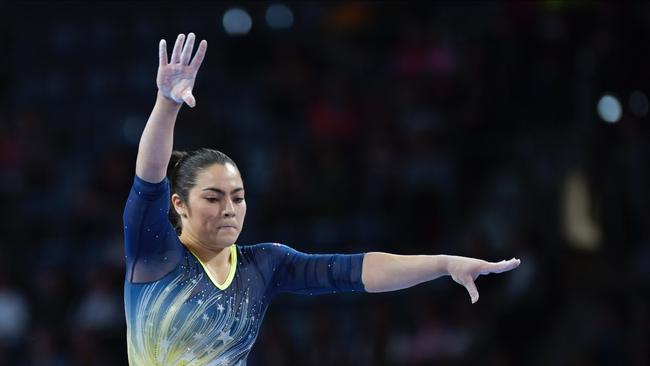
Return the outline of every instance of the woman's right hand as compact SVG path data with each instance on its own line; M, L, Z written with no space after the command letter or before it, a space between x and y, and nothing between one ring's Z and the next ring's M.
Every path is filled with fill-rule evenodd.
M162 39L159 45L159 66L156 80L159 92L162 96L176 103L181 104L185 102L188 106L193 107L197 104L192 92L196 76L206 53L207 45L207 41L202 40L194 57L190 62L195 39L195 35L190 32L185 43L185 34L179 34L175 43L170 61L168 61L166 41Z

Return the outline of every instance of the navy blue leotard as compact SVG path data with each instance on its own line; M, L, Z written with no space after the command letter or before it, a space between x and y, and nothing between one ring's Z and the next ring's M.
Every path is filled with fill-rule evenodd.
M124 293L129 364L133 366L230 365L246 366L246 359L256 338L267 307L274 295L283 292L315 294L349 291L364 291L361 275L364 254L304 254L282 244L268 243L229 246L231 269L226 281L221 284L214 280L201 262L179 239L168 218L170 206L170 191L167 177L161 183L149 183L136 175L124 209L124 226L126 269Z

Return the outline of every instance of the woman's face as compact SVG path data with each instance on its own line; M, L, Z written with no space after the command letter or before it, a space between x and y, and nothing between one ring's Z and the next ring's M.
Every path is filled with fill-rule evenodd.
M178 196L174 194L174 206L181 216L183 228L182 232L203 244L211 247L222 248L227 247L235 243L242 229L246 212L246 203L244 197L243 183L239 172L232 164L228 163L224 165L214 164L197 173L196 184L188 193L188 205L183 205Z

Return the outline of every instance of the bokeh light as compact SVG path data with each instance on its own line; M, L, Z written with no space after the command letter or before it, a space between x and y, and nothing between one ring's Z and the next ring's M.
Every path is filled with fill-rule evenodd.
M252 27L252 19L248 13L244 9L238 8L233 8L228 10L224 13L223 20L223 25L224 29L228 34L233 35L244 35L248 33Z
M293 13L290 8L282 4L273 4L268 7L265 15L267 23L271 29L288 29L292 26L294 21L294 17Z
M649 104L647 96L643 92L636 90L630 96L628 105L632 114L638 117L644 117L647 115L649 108Z
M597 110L600 118L609 123L615 123L619 121L621 117L622 113L621 103L619 102L617 98L610 94L606 94L600 98L597 106Z

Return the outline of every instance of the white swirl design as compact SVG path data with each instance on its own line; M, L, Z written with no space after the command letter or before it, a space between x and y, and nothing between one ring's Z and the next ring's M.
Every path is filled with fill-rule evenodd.
M127 337L129 360L131 366L218 366L242 366L246 364L246 356L254 343L256 327L254 323L259 322L255 315L249 313L249 291L235 296L242 296L238 300L220 291L204 290L205 296L196 296L195 289L203 279L204 273L190 280L181 274L169 282L158 281L144 287L138 298L135 314L131 314L127 330Z

